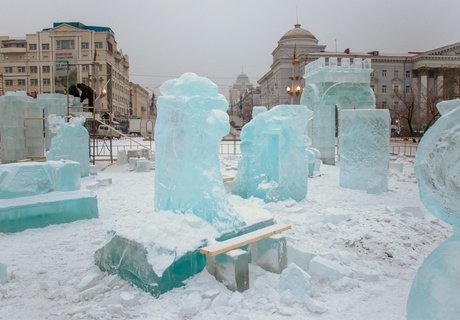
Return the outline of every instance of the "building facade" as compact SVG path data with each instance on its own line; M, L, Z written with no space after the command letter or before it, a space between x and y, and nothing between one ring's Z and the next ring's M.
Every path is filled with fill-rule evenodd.
M138 117L143 118L149 118L153 116L153 111L150 107L150 102L149 95L148 91L139 85L131 82L129 83L130 91L130 116Z
M273 52L273 62L269 70L258 82L261 92L261 104L270 108L279 104L287 104L292 103L291 97L286 90L293 82L290 78L293 68L292 60L293 52L296 52L296 57L299 62L302 75L307 64L323 56L327 61L330 57L345 58L371 58L373 71L371 75L370 86L374 90L376 98L376 107L389 109L391 114L393 128L401 127L405 134L421 133L436 119L437 113L435 107L436 102L447 99L458 97L460 85L460 42L424 52L411 52L399 54L387 53L376 51L364 52L353 52L348 49L341 53L325 51L326 46L318 44L316 37L306 30L301 28L300 24L296 24L292 29L282 36ZM302 78L301 87L305 88L305 83Z
M243 71L237 78L235 83L229 91L229 107L228 112L230 119L230 123L232 127L236 128L240 128L252 119L252 110L253 106L259 105L260 101L260 88L254 88L253 84L249 82L249 78Z
M67 87L80 83L85 83L96 91L95 107L97 112L111 112L116 116L129 115L129 57L118 48L114 33L109 27L87 26L79 22L56 22L53 26L31 34L27 34L24 39L12 39L8 36L0 36L0 95L8 91L26 91L30 93L50 93L55 92L64 93ZM104 90L106 95L100 94Z

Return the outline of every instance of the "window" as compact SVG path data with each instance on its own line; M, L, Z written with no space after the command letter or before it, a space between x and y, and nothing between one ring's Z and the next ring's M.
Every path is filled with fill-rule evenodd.
M374 77L375 75L373 70L370 75L370 77Z
M399 109L399 101L394 101L394 109L397 110Z
M382 77L386 77L387 75L387 70L382 70Z
M84 64L83 66L82 64L82 71L89 71L89 69L90 69L88 64Z
M61 49L74 49L74 40L56 40L56 49L60 50Z
M49 50L50 46L49 48L49 43L43 43L42 46L42 50Z
M382 108L386 109L387 107L387 101L382 101Z
M44 78L43 81L43 85L50 85L50 79L48 78Z
M386 85L382 85L382 91L380 92L385 93L387 92L387 86Z
M17 68L17 72L20 73L25 73L25 67L23 66L18 66Z
M37 66L30 66L30 73L37 73L38 71L38 70Z
M81 49L89 49L89 43L87 42L81 42Z
M5 85L8 86L12 86L13 85L13 81L11 80L5 80Z
M18 79L18 86L25 86L25 79Z
M29 44L29 50L37 50L37 45L35 44Z
M393 93L397 94L398 92L399 94L399 86L398 85L394 85L393 88Z
M103 47L103 43L101 42L95 42L95 48L98 49L102 49Z
M98 66L98 71L103 71L103 67L100 63Z
M30 85L33 86L38 86L38 80L36 79L30 79Z
M407 85L405 88L405 93L410 93L410 86Z
M394 70L394 78L398 78L399 76L399 70Z
M42 66L42 72L45 73L50 73L50 66Z
M12 73L12 67L4 67L4 73Z
M376 86L372 85L370 86L373 91L375 92L375 87Z
M410 78L411 74L411 73L408 69L405 74L406 74L406 78Z

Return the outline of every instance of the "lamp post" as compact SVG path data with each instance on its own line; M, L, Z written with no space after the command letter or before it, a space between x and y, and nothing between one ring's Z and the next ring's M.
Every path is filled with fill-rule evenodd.
M292 74L289 78L291 81L291 86L287 86L286 88L286 92L290 97L291 95L291 99L290 103L293 104L300 104L300 96L303 90L303 89L300 82L302 78L300 75L300 62L296 57L296 46L294 46L294 50L292 62Z

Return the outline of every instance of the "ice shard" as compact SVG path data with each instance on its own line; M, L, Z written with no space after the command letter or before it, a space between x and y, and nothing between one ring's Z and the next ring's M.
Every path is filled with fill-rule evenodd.
M437 121L424 135L418 147L414 168L420 191L420 196L423 203L432 214L442 220L452 225L454 232L453 236L441 244L427 257L418 270L410 291L407 306L407 320L431 320L435 319L456 320L460 314L460 266L459 262L460 254L460 109L458 107L444 114Z
M220 171L219 150L221 138L229 132L229 118L226 112L228 103L224 96L218 93L217 85L208 79L192 73L185 73L180 78L167 81L160 88L162 95L158 100L158 115L155 129L156 155L155 198L155 207L156 211L169 210L183 213L189 211L208 222L220 231L229 230L243 225L242 220L233 211L227 199L222 176Z
M268 111L258 114L253 120L244 126L241 135L241 148L242 158L239 164L237 175L232 187L234 193L245 198L253 196L269 201L279 201L291 198L298 201L304 199L307 193L308 161L305 139L306 124L312 113L307 107L300 105L280 105Z
M386 191L388 187L389 154L390 136L390 118L389 111L385 109L362 109L360 110L344 110L340 111L339 139L340 159L340 186L347 188L367 191L369 193L378 193Z

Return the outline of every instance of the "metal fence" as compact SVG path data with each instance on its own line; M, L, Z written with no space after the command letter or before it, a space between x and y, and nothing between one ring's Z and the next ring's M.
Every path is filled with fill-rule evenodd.
M112 154L115 160L119 151L124 151L135 150L139 151L144 148L155 150L154 141L144 141L143 146L134 143L130 143L130 140L125 140L113 140L112 147ZM402 155L412 157L416 155L418 144L412 143L405 143L397 141L392 141L390 145L390 155ZM222 140L220 146L220 155L240 155L241 151L240 147L241 141L238 139L234 139L230 140ZM97 160L107 160L110 156L110 147L109 140L97 139L97 151L96 156Z

